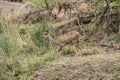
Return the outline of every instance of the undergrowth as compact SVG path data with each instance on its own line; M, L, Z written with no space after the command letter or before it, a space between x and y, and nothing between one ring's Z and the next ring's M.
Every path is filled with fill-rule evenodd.
M38 67L38 66L42 66L46 64L46 62L54 60L54 54L55 50L54 49L54 45L46 40L42 38L41 33L46 29L50 29L51 33L52 31L52 29L49 22L45 21L41 22L42 23L37 23L33 25L26 25L14 24L4 19L0 19L0 80L31 80L34 69ZM43 54L45 55L42 55Z
M46 5L45 0L27 0L23 0L23 2L27 2L30 1L34 6L38 8L42 8L46 7ZM57 6L57 1L55 0L46 0L48 2L49 6Z
M44 20L38 23L28 25L26 24L15 24L8 21L0 17L0 80L31 80L32 78L32 76L31 76L36 68L40 66L43 66L47 64L47 62L54 60L55 48L55 46L50 42L42 37L42 33L46 30L49 30L51 34L55 34L54 29L52 26L52 24L46 20ZM97 39L98 37L102 38L99 33L100 33L99 31L104 32L101 30L105 29L106 26L101 25L96 27L94 22L93 24L89 24L87 28L86 26L86 33L91 35L88 35L87 38L93 38ZM96 8L96 14L100 12L98 10L105 5L105 0L99 1L101 2L95 0L88 0L91 1L93 2L91 3L94 8ZM44 1L42 0L24 0L24 2L30 1L33 5L39 8L47 7ZM64 47L63 52L66 55L71 55L69 56L75 55L75 51L76 51L74 47ZM109 38L114 39L115 39L119 42L120 41L120 37L118 35L118 33L114 34L110 32ZM48 0L48 3L53 6L56 6L57 4L55 0ZM110 4L112 7L117 6L119 6L120 3L119 0L116 0L119 2L114 2ZM90 32L91 33L87 32L88 29ZM91 26L93 27L89 27L89 25ZM93 33L95 35L92 35ZM119 66L118 69L120 69ZM96 29L97 27L97 31ZM120 36L120 32L119 34ZM103 27L105 28L102 28ZM97 33L98 32L98 35Z

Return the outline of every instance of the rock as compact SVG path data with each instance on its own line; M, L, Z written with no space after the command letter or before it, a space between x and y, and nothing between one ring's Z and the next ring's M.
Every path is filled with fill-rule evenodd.
M39 18L40 14L39 10L31 5L30 3L20 3L12 2L4 1L0 1L0 6L1 14L2 18L8 19L9 21L16 22L20 22L25 23L34 22Z
M16 2L22 2L24 0L2 0L5 1Z

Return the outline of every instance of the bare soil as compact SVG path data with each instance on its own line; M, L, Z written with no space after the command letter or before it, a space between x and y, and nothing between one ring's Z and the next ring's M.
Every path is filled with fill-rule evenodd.
M120 80L120 51L114 50L116 51L112 51L111 49L102 49L105 51L98 54L83 56L66 57L63 57L63 56L59 58L52 62L51 61L49 67L48 65L43 67L37 68L35 72L33 80Z

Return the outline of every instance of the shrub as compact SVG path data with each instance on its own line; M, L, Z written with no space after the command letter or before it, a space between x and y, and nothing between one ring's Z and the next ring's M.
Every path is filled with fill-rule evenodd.
M47 53L42 56L44 57L42 57L45 62L48 62L54 60L54 56L53 53Z
M63 53L63 55L67 55L74 56L76 54L76 50L75 47L71 46L65 46L63 49L62 55Z
M43 30L44 31L47 29L49 29L52 34L53 30L53 29L50 23L46 21L44 21L39 24L37 23L33 29L30 30L32 31L29 31L31 35L31 37L35 45L38 46L41 52L44 53L54 48L53 44L47 40L42 37Z
M0 46L4 52L5 53L9 56L11 55L11 56L19 53L22 48L23 43L20 37L19 36L19 35L16 30L18 29L14 30L16 28L14 26L16 25L13 25L7 21L1 19L0 22L1 27L0 25L1 32L0 37Z

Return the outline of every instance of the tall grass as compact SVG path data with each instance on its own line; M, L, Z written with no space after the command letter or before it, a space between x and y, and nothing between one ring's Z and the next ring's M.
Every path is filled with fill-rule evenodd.
M32 25L14 24L9 22L9 21L0 18L0 80L31 80L32 78L32 76L31 76L33 73L35 68L43 65L48 61L54 60L53 54L54 52L54 45L48 41L42 38L41 34L45 29L49 29L52 33L52 27L50 23L46 21L40 22L42 23L33 24L34 27L33 28L31 27ZM40 53L44 53L45 55L42 56ZM21 25L24 28L22 29L20 28ZM21 34L22 31L21 30L23 30L23 33ZM39 50L36 49L40 48L39 49ZM50 53L47 52L51 51L50 52ZM25 29L25 34L24 32Z
M18 29L14 29L17 27L13 27L16 25L12 26L10 22L9 24L9 22L2 19L0 21L0 26L1 24L0 28L1 27L0 42L0 46L3 50L5 54L6 53L9 57L11 54L18 54L19 52L22 48L23 43L22 42L21 37L20 39L19 35L16 30Z
M54 30L50 22L49 22L45 20L46 21L43 21L40 23L35 24L34 26L29 32L31 35L32 40L37 47L39 47L39 51L40 49L41 53L44 53L50 50L54 49L54 45L50 42L42 37L42 33L46 30L49 30L50 32L50 33L54 34Z

